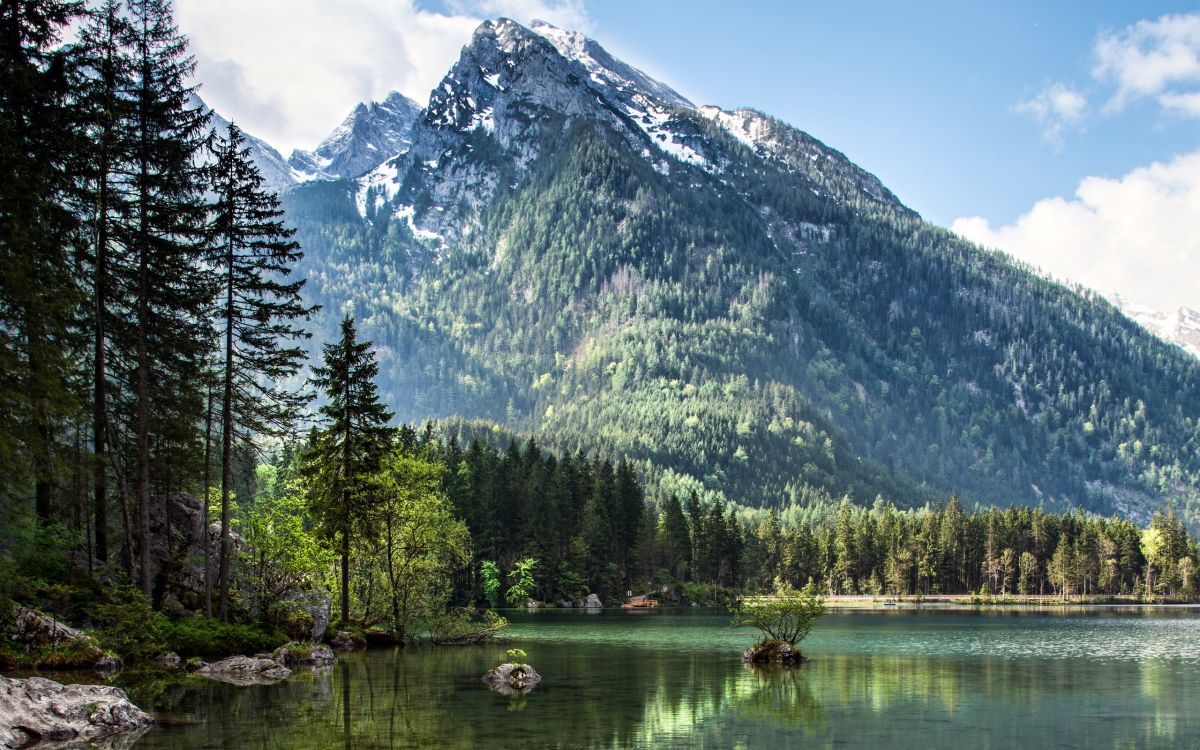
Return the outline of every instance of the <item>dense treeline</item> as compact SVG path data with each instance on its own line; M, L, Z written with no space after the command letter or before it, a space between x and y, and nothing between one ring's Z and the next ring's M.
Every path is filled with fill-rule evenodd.
M544 602L578 601L595 592L606 602L623 599L627 591L662 592L702 602L719 601L722 593L768 591L783 582L800 588L811 580L832 594L951 594L962 593L1195 597L1198 549L1178 516L1161 511L1144 531L1129 520L1047 512L1023 507L966 511L957 499L913 510L901 510L880 499L869 509L826 497L810 497L810 505L754 513L692 495L650 498L628 462L543 450L532 440L499 449L461 425L451 425L447 439L428 425L420 431L402 426L396 436L399 452L443 467L441 487L456 516L464 521L471 537L471 562L454 575L455 597L461 604L486 601L479 572L486 560L506 572L527 558L536 560L532 597ZM363 554L359 575L365 577L375 555Z
M0 365L0 412L0 497L10 533L30 510L41 528L66 528L89 571L115 563L146 598L152 596L151 521L155 504L169 491L218 489L221 536L217 581L219 614L227 616L232 559L230 507L237 482L246 483L255 441L290 430L308 397L288 386L304 359L302 323L311 312L298 298L303 282L289 276L301 253L281 219L277 198L266 190L236 124L216 133L194 96L193 61L173 20L169 0L104 0L91 5L63 0L12 0L0 9L0 232ZM64 45L61 37L73 23L77 40Z

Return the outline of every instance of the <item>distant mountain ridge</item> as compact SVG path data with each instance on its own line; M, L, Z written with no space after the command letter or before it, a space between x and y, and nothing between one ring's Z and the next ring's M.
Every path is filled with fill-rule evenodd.
M1119 294L1110 295L1115 305L1130 318L1164 340L1177 345L1200 360L1200 311L1182 306L1170 314L1126 299Z
M872 175L814 137L755 110L698 107L669 87L616 59L585 35L499 19L483 23L411 125L389 131L395 153L357 176L317 175L287 191L284 204L304 246L308 299L323 306L316 339L330 336L343 310L353 309L380 352L382 390L402 419L456 416L499 423L567 448L584 447L632 457L659 492L706 492L751 505L773 505L847 493L868 504L878 493L908 504L957 493L969 501L1075 506L1141 518L1168 501L1192 513L1200 484L1200 377L1193 359L1147 333L1098 299L1040 279L1002 254L986 252L922 220Z

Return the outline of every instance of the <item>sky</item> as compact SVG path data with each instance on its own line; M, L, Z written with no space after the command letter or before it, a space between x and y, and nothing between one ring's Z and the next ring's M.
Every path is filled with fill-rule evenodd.
M177 21L191 41L205 102L283 151L314 146L358 103L397 89L423 105L481 19L504 15L525 23L535 18L587 33L615 54L702 104L760 109L816 136L874 174L927 219L983 244L1005 250L1049 275L1167 310L1182 306L1200 308L1200 4L1164 2L867 2L835 3L685 0L176 0Z

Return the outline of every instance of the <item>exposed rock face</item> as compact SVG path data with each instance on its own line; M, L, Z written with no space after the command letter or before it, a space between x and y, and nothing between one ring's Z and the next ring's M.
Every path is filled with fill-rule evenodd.
M49 665L58 668L93 668L100 672L112 672L120 668L120 662L103 651L94 639L82 631L64 624L46 615L24 607L17 607L11 638L15 644L28 650L35 650L50 646L56 649Z
M481 678L491 689L506 695L527 692L543 679L529 664L511 663L504 663L490 670Z
M265 684L271 684L286 678L291 674L291 670L273 659L242 656L235 656L200 667L196 673L209 678L241 686Z
M133 731L149 726L154 720L130 702L123 690L114 687L90 685L65 685L38 677L23 680L0 677L0 748L19 748L38 741L66 742L75 741L83 742L121 732Z
M585 604L586 608L601 608L602 606L601 602L599 598L594 592L588 595Z
M412 126L421 109L417 103L397 92L392 91L383 102L360 103L334 132L311 151L296 150L290 155L289 164L302 179L333 179L358 176L407 149L411 142Z
M765 640L748 648L743 654L743 663L771 663L789 665L802 663L805 659L801 651L791 644L777 640Z
M291 669L302 667L323 667L333 665L337 660L333 651L327 646L295 642L291 642L280 647L273 652L271 659Z

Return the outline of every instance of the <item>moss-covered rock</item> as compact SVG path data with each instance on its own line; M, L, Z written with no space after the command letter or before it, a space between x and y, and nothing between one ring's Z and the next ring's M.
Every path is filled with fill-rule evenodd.
M743 663L769 663L789 665L799 664L806 660L801 650L786 641L770 639L765 639L745 650L743 654Z

